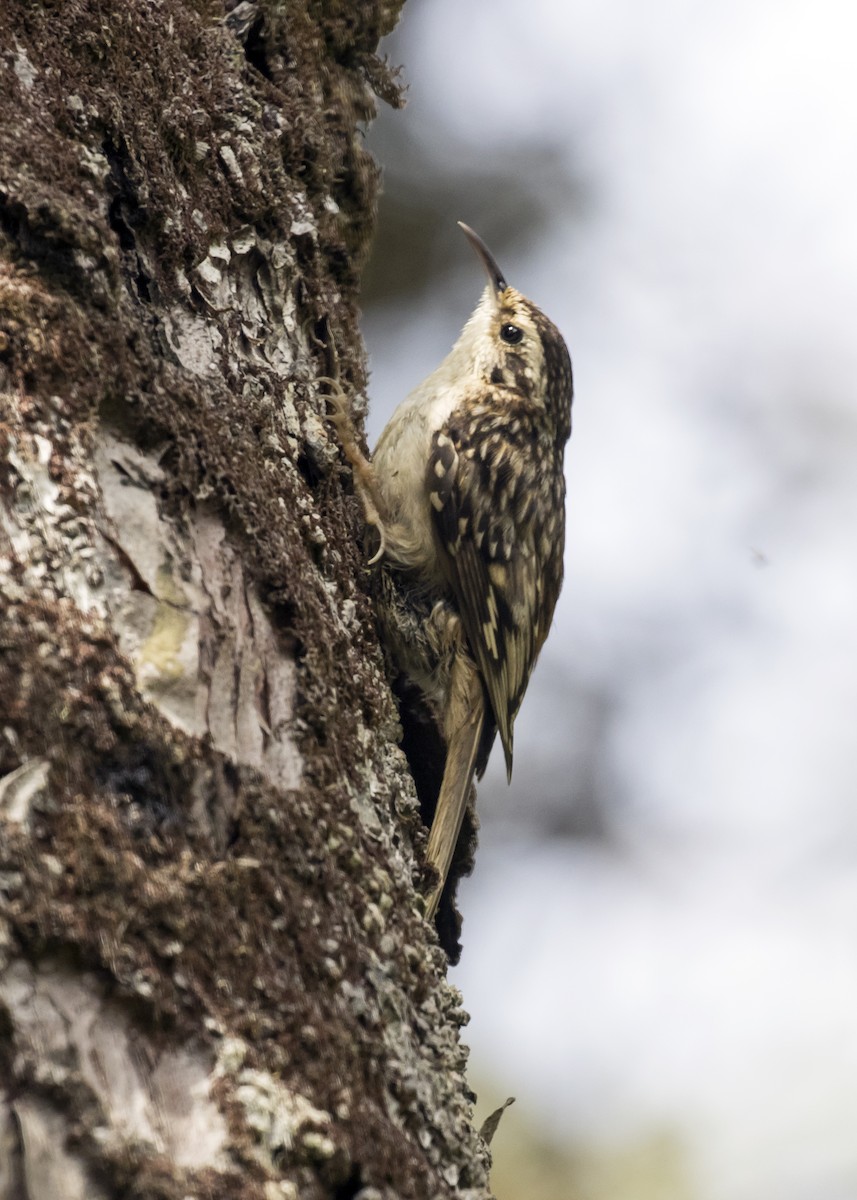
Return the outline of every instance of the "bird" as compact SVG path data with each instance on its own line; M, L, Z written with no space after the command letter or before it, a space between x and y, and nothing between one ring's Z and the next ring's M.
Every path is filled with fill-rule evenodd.
M570 354L558 329L535 304L509 284L485 242L467 224L457 222L487 273L488 284L450 353L432 373L399 404L383 431L370 460L359 448L346 412L340 407L336 418L367 525L375 528L376 549L369 561L380 569L377 605L381 633L397 673L420 695L438 730L446 758L425 854L436 875L424 906L427 918L434 918L453 857L474 777L481 778L498 733L511 781L514 724L534 667L549 630L562 583L565 534L565 447L571 433L573 382Z

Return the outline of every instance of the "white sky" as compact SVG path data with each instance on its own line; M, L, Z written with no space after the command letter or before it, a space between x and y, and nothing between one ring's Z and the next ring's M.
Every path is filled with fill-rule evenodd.
M575 430L569 455L567 579L551 638L517 726L516 784L507 794L497 763L479 794L483 831L476 875L463 891L466 952L457 976L470 1012L474 1062L511 1092L542 1106L569 1139L634 1137L655 1126L678 1129L701 1200L852 1200L857 1197L857 342L857 6L843 2L573 0L567 4L497 0L410 0L397 47L411 85L408 110L392 118L440 155L449 134L498 172L532 141L548 141L585 188L538 238L502 264L508 278L538 302L566 334L576 369ZM556 788L576 767L575 715L582 689L611 695L615 704L597 766L608 782L617 850L584 843L527 841L524 815L535 770L549 770ZM367 318L375 436L395 403L444 356L483 284L462 243L461 294L431 292L409 311L377 310ZM491 820L513 806L518 824Z

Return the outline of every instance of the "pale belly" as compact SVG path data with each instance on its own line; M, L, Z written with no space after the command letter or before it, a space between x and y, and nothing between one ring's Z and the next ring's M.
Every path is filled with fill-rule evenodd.
M392 523L401 527L398 537L405 547L402 557L409 566L433 576L438 573L431 522L431 513L425 478L434 433L443 426L462 398L456 388L429 388L427 381L398 407L383 432L373 455L375 474Z

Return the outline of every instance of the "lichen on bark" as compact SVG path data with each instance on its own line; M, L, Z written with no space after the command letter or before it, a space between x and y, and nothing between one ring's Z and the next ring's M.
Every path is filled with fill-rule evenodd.
M486 1152L474 1129L458 1026L466 1019L421 906L423 827L404 760L365 583L355 504L318 381L335 374L363 411L366 379L357 308L359 278L372 233L378 174L359 133L374 111L370 85L393 100L397 84L376 55L378 39L396 23L400 2L334 3L78 0L39 4L9 0L0 16L0 589L0 1196L48 1197L61 1174L71 1196L486 1197Z

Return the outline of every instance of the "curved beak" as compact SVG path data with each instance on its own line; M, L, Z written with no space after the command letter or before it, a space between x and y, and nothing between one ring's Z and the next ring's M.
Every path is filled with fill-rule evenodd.
M488 275L490 283L497 293L505 291L507 287L505 278L496 261L486 245L475 231L463 222L459 221L457 223L467 238L483 265Z

